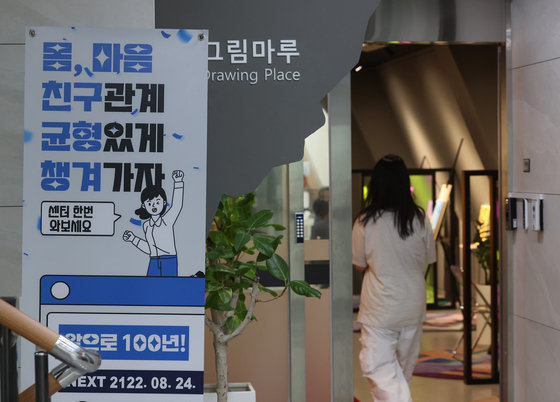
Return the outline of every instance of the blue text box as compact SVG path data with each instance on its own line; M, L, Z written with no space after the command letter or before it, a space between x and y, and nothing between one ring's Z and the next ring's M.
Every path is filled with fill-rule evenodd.
M98 350L103 360L138 360L189 361L189 326L151 326L129 325L59 325L59 332L70 340L87 349Z

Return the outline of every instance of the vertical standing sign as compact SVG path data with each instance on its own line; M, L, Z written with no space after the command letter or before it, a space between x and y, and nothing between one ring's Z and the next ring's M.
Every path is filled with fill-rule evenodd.
M204 271L206 182L207 66L208 45L206 31L60 28L30 28L26 43L23 241L23 310L76 343L99 352L103 360L100 370L82 378L53 397L53 401L203 401L203 371L204 281L199 271ZM25 389L33 382L33 345L26 343L23 350L22 385Z

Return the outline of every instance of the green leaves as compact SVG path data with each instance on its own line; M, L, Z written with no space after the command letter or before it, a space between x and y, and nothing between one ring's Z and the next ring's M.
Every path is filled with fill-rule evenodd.
M307 282L300 280L294 280L289 283L290 288L297 294L307 297L312 297L321 298L321 292L316 289L312 288Z
M276 248L267 238L263 236L255 235L253 238L253 243L256 249L261 253L268 257L272 257L274 253Z
M251 240L251 235L245 232L241 232L237 234L236 235L234 239L234 247L237 252L240 252L245 245Z
M244 221L239 223L240 225L249 229L262 227L263 225L267 224L269 220L273 217L273 212L270 210L261 210Z
M220 298L219 291L215 291L217 292L211 292L207 295L205 303L205 309L209 309L221 311L233 311L234 309L228 304L223 303L222 299Z
M273 255L270 259L266 260L266 266L268 271L275 277L287 283L289 276L289 268L287 264L284 259L277 254L273 254Z
M264 287L260 285L259 286L259 290L262 291L266 292L270 294L274 297L278 297L278 294L274 291L268 288Z
M217 291L220 298L223 303L229 303L232 298L233 294L233 292L231 288L227 288L223 287Z
M206 258L211 260L224 259L228 259L232 258L236 255L235 254L234 250L230 247L226 248L222 246L218 246L210 250L206 253Z
M270 225L265 225L262 227L272 227L277 231L283 231L287 229L283 226L278 224L268 224Z
M276 252L284 235L273 235L274 231L281 232L285 230L284 226L268 222L275 216L271 210L262 210L253 214L255 199L254 192L244 196L234 199L225 195L221 198L211 231L208 236L206 258L206 308L227 313L225 323L220 321L223 330L231 332L235 331L247 317L249 303L256 303L247 293L254 286L258 286L259 291L268 293L274 298L281 297L289 287L292 291L303 296L320 298L322 294L304 281L289 281L290 273L288 263ZM259 284L258 270L265 270L284 282L286 287L279 293ZM255 316L251 316L251 320L255 320Z
M209 238L218 246L224 244L224 242L227 247L227 239L224 233L219 231L211 231L209 234Z
M205 288L206 292L212 292L217 291L223 288L225 285L222 283L214 281L207 281L206 284Z

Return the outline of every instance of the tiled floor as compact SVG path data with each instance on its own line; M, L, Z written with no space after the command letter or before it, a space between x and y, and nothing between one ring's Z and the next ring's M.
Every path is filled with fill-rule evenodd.
M499 384L485 385L465 385L462 380L438 379L413 376L411 391L414 402L471 402L490 397L499 395ZM360 351L361 345L359 340L360 334L354 332L354 393L356 398L361 402L371 402L372 400L367 381L361 374L358 356ZM422 351L444 349L452 349L462 332L424 332L422 343Z

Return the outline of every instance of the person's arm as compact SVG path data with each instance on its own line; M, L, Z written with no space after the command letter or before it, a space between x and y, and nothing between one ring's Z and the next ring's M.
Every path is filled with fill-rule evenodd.
M171 207L165 212L166 223L173 225L177 219L181 211L183 206L184 190L184 181L183 183L184 174L182 170L177 170L172 173L172 175L174 182L174 186L171 204Z
M124 240L131 243L141 251L147 254L151 254L150 253L149 247L147 242L139 237L135 236L131 231L127 230L126 230L123 235L123 240Z
M362 272L367 270L368 266L367 259L365 253L365 228L363 224L358 219L355 223L353 228L352 235L352 252L353 256L352 259L353 265L358 271Z

